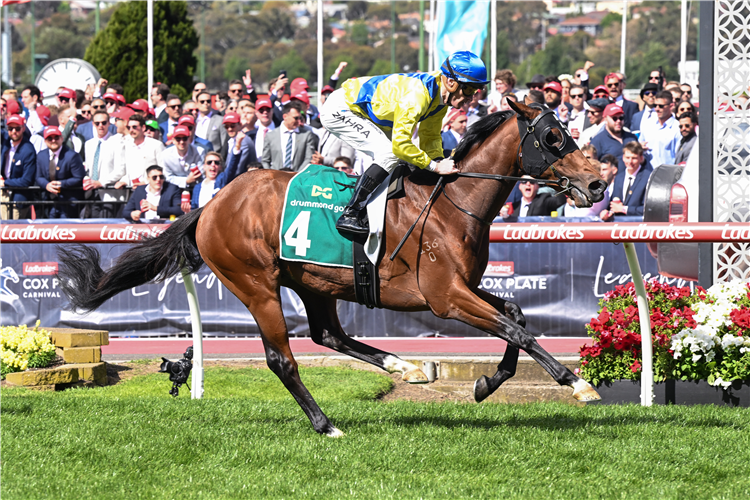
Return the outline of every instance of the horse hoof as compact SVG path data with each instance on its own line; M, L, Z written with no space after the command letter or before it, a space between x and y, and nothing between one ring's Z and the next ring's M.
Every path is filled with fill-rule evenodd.
M329 437L335 438L344 437L345 435L342 431L335 427L331 427L333 428L325 434Z
M429 382L427 377L424 372L420 369L417 368L412 370L405 372L402 377L402 381L412 384L425 384Z
M481 402L485 399L491 394L488 383L489 378L483 375L483 376L476 380L474 386L474 397L476 402Z
M601 400L601 396L598 393L589 383L582 379L580 379L572 386L574 390L573 397L579 401L586 402L596 401Z

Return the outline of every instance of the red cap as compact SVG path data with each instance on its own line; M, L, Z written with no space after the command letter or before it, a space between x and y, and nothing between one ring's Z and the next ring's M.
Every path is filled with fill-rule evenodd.
M19 115L15 114L10 116L9 116L6 121L7 126L8 125L17 125L23 128L25 125L25 118Z
M173 132L172 137L189 137L191 136L191 132L187 127L182 125L177 125L179 126L175 127Z
M61 132L57 126L50 126L46 127L43 134L45 139L51 136L62 136Z
M128 107L125 107L121 108L116 112L111 115L117 119L125 120L129 120L131 116L136 113L130 108Z
M293 95L291 99L296 99L301 101L308 105L310 104L310 100L307 92L305 91L300 91L300 92Z
M148 115L156 117L154 108L148 107Z
M608 94L608 90L606 86L604 85L599 85L593 89L593 93L595 93L599 91L607 92Z
M123 95L119 94L115 94L115 100L121 105L125 105L126 103L126 101Z
M290 85L291 93L293 94L297 93L302 90L308 90L309 86L308 82L303 78L295 78Z
M6 107L8 115L19 115L21 111L21 109L19 103L15 99L9 98L6 103Z
M110 92L106 93L102 96L102 99L107 100L113 100L119 102L119 99L117 98L117 94Z
M75 99L76 95L75 91L72 90L67 88L63 88L60 92L59 91L56 96L69 99Z
M622 107L617 104L613 103L606 106L603 112L603 117L616 116L624 114Z
M223 124L230 123L240 123L240 116L238 113L234 112L227 112L224 117L222 122Z
M193 117L189 115L181 116L178 120L178 125L183 125L187 123L193 126L195 125L195 121Z
M51 115L50 110L45 106L41 105L36 107L36 112L40 120L44 126L47 126L49 119Z
M269 98L259 98L256 102L255 106L256 110L266 107L265 108L273 109L273 106Z
M149 108L148 103L146 100L142 99L138 99L133 102L133 103L127 106L134 110L145 114L148 112Z
M616 73L612 72L614 73L610 73L605 77L604 81L605 83L609 80L615 78L618 82L622 80L620 78Z
M334 91L335 89L329 85L327 85L322 88L321 93L325 93L327 92L329 93Z
M549 89L550 89L558 93L562 94L562 87L560 83L555 81L552 81L548 83L543 87L544 92L545 91Z

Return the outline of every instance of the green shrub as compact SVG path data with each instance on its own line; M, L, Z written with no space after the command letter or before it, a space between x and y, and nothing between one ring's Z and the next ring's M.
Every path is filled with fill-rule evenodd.
M41 368L49 365L56 358L55 347L51 341L50 332L39 328L39 321L31 330L25 325L0 327L0 376L4 379L6 374L25 370L29 368Z

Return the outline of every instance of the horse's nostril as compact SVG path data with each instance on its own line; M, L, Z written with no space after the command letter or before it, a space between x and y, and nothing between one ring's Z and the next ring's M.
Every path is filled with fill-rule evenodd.
M591 194L591 201L596 202L601 201L608 186L605 182L601 180L597 180L589 184L588 189Z

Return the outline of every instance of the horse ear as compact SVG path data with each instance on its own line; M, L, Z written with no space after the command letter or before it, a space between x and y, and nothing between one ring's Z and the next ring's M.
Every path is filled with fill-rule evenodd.
M534 119L538 115L539 111L524 104L520 102L515 102L509 98L507 101L509 105L514 111L520 115L525 117L529 121Z

